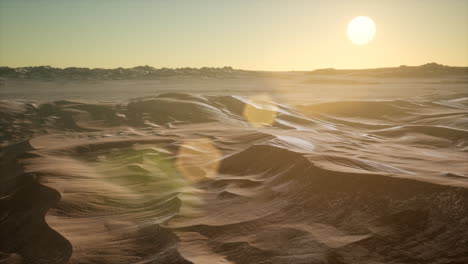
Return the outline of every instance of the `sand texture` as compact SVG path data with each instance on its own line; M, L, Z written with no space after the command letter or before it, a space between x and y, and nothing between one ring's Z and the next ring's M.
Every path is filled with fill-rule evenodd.
M0 263L245 263L300 264L312 263L349 264L406 263L468 263L468 90L465 82L450 83L445 79L402 80L379 78L313 76L293 73L242 79L165 79L161 81L104 81L95 83L22 80L7 80L1 89L4 100L0 102L1 141L0 210Z

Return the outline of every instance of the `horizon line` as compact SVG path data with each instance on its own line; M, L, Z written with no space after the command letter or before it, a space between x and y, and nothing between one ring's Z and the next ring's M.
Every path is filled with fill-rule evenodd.
M156 67L149 65L139 65L131 67L121 67L123 66L113 68L97 67L81 67L77 66L63 67L57 67L49 65L19 66L18 67L6 66L1 65L0 68L10 68L14 69L23 68L46 67L63 70L71 68L90 69L90 70L97 69L113 70L120 69L131 69L139 67L150 67L157 70L160 69L182 69L186 68L193 69L201 69L205 68L218 69L229 68L235 70L249 71L256 72L307 72L319 70L333 69L334 70L364 70L383 69L388 68L411 67L420 67L426 65L435 65L456 68L468 68L468 65L464 66L447 65L434 62L423 63L425 64L415 65L409 65L403 64L396 66L368 67L370 68L339 68L329 67L317 68L305 70L300 69L300 70L293 69L291 70L269 70L249 69L235 68L231 66L213 66L191 67L187 66L183 67Z

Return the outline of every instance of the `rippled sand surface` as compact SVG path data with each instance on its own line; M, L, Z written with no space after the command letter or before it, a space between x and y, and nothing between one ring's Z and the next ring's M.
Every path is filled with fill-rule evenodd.
M191 87L180 85L176 94L169 84L162 90L140 83L133 94L131 84L127 83L125 92L110 89L108 101L104 91L72 93L80 84L67 84L63 95L45 91L37 96L23 81L3 89L3 95L10 98L0 103L1 140L0 255L10 263L328 263L468 263L468 93L466 84L449 85L424 81L403 81L342 84L338 81L294 84L287 78L262 81L217 80L200 82Z

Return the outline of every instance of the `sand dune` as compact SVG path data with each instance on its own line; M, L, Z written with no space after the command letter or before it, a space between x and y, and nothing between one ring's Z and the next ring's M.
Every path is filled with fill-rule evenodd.
M5 263L364 263L468 263L468 188L468 117L467 94L456 90L434 94L430 91L418 97L380 99L380 92L372 92L376 99L345 99L279 102L272 96L253 97L246 93L237 96L185 93L165 93L123 101L102 103L82 100L32 101L2 101L0 105L1 141L0 252Z

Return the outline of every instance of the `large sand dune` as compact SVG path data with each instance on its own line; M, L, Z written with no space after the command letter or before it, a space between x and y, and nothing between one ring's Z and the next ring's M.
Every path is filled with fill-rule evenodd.
M310 81L312 75L300 72L228 79L169 79L145 81L53 81L8 79L2 90L1 114L0 250L6 263L369 263L468 263L468 89L464 82L448 82L454 77L439 79L390 79L343 75L331 81Z

